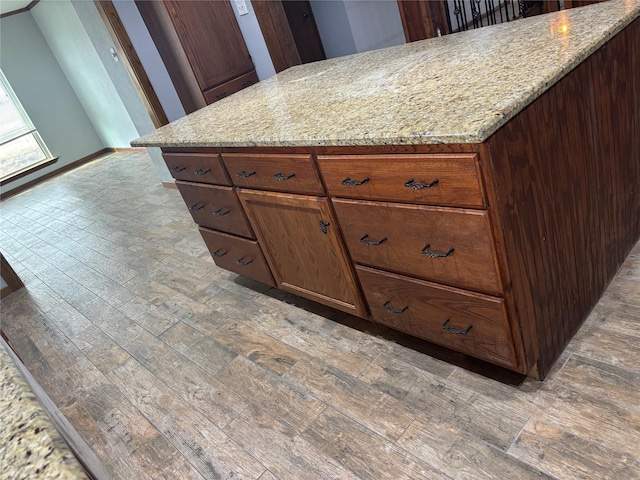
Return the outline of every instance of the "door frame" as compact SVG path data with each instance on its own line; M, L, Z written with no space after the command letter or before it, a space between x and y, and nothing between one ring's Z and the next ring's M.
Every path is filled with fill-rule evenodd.
M93 0L95 5L113 41L117 55L125 67L155 127L157 128L170 123L156 93L116 9L111 0Z

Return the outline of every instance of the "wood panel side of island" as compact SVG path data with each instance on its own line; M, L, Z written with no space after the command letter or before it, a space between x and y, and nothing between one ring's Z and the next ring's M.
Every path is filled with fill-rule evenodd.
M499 229L503 232L515 313L521 328L526 359L531 376L544 378L561 352L594 306L640 236L640 52L637 47L640 36L640 20L636 19L488 139L483 154L487 170L485 174L496 212Z

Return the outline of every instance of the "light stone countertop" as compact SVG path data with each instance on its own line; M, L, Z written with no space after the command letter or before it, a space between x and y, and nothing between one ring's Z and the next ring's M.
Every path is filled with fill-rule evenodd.
M3 345L0 344L0 478L4 480L15 479L70 479L84 480L88 477L62 437L49 418Z
M294 67L163 127L132 142L132 146L189 147L401 145L406 144L470 143L482 142L555 83L640 15L640 0L610 0L605 2L398 46Z

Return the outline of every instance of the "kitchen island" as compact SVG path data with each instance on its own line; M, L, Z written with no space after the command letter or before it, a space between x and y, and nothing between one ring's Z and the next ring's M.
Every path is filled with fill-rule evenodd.
M612 0L594 5L371 52L294 67L134 141L132 145L162 147L167 164L216 264L264 283L536 378L543 378L611 280L640 234L640 0Z

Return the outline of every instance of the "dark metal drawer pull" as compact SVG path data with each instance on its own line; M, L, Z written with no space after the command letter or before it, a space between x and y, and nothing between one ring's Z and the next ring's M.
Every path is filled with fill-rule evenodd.
M369 181L369 177L365 177L362 181L357 181L353 180L349 177L346 177L341 183L342 185L350 187L353 187L361 185Z
M246 173L244 170L237 173L236 176L242 178L247 178L251 176L256 174L256 171L253 171L249 173Z
M222 252L221 254L220 249L216 250L217 251L212 252L212 256L216 258L218 258L222 257L228 253L228 251Z
M427 184L415 181L412 177L411 179L404 183L404 186L410 188L414 190L420 190L425 188L429 188L433 187L437 185L439 181L436 177L432 182Z
M176 166L172 168L171 171L176 172L180 172L186 169L186 167L185 167Z
M205 170L199 169L195 171L194 170L194 174L199 175L203 175L211 171L210 170L210 169Z
M228 96L228 94L227 92L223 92L221 93L217 95L216 94L216 99L218 99L219 100Z
M469 324L465 330L462 330L455 327L449 326L447 326L450 320L449 318L446 318L442 325L442 328L452 334L457 335L466 335L472 328L472 324Z
M230 209L225 211L221 210L223 209L219 209L214 212L213 211L213 215L218 216L224 216L230 213Z
M455 248L451 247L446 253L442 253L434 250L428 250L431 244L427 243L423 249L422 248L421 253L431 258L442 258L447 257L453 253Z
M199 204L195 204L189 207L189 210L193 212L193 211L197 211L200 210L205 207L205 204L203 203L197 203Z
M324 235L328 233L328 228L327 228L330 224L329 222L325 222L322 220L319 221L320 229Z
M249 261L244 261L245 257L244 256L237 260L236 259L236 263L240 265L245 266L251 264L253 261L253 259L247 260Z
M371 246L375 246L380 245L385 242L387 241L387 237L383 237L380 241L374 241L370 239L369 238L368 234L365 234L360 240L361 243Z
M397 309L390 305L390 300L383 304L383 309L384 309L389 312L395 314L401 314L407 310L409 305L405 305L402 309Z
M273 178L279 181L284 181L289 179L293 177L295 177L295 173L291 174L287 176L279 172L274 175Z

